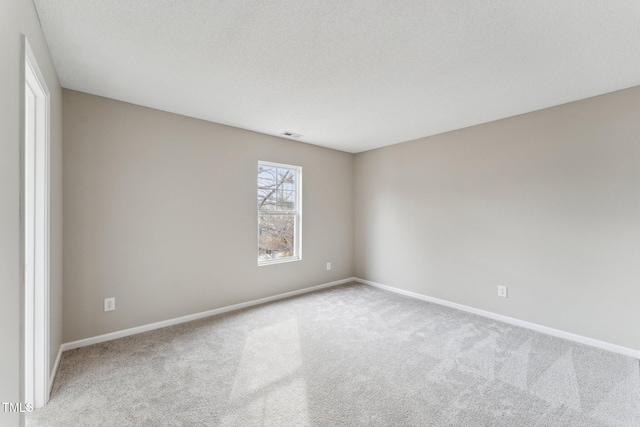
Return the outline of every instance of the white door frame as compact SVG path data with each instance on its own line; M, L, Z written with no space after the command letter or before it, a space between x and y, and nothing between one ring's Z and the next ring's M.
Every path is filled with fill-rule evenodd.
M25 35L24 47L23 128L22 165L23 169L22 218L24 273L24 403L30 403L36 408L42 407L48 402L50 393L49 340L50 331L49 312L50 249L49 240L50 204L50 94L33 52Z

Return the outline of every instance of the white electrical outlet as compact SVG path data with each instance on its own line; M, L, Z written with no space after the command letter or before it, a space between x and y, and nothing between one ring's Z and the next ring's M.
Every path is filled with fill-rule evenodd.
M329 261L326 265L326 267L327 271L331 270L331 264Z
M104 310L105 312L110 311L114 311L115 309L115 297L110 297L112 298L105 298L104 301Z
M507 298L507 286L498 286L498 296L501 297Z

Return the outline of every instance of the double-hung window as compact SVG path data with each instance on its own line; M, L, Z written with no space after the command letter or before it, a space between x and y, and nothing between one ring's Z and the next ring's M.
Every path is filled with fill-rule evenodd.
M281 262L301 260L301 209L302 167L259 161L258 166L257 182L258 238L258 265L262 265Z

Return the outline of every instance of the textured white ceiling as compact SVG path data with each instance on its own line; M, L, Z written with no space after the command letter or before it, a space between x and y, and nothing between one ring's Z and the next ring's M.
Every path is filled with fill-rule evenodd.
M636 0L415 0L321 0L226 1L222 0L34 0L63 87L273 135L288 131L304 135L299 140L350 152L358 152L503 118L640 84L640 2Z

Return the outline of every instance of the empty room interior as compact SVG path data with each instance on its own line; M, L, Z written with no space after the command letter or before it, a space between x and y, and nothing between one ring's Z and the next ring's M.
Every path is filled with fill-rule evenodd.
M0 286L0 426L640 426L640 6L636 0L587 1L360 1L180 2L172 1L2 0L0 4Z

